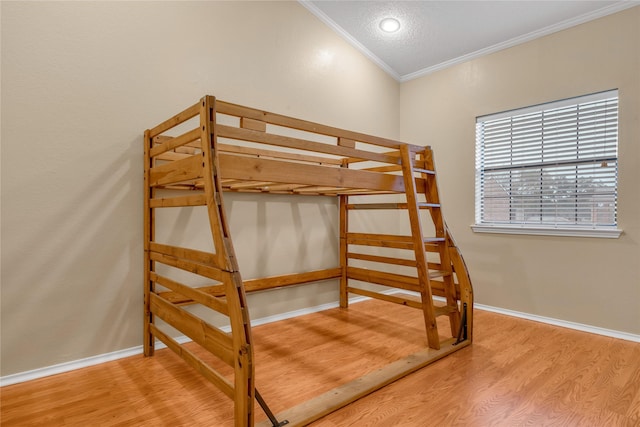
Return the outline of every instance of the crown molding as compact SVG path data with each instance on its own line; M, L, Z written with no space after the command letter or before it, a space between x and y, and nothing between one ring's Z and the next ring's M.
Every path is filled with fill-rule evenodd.
M381 68L397 81L401 83L409 81L432 73L464 62L540 38L572 27L640 5L640 1L634 0L624 0L616 3L543 28L505 41L422 69L405 75L401 75L354 38L328 16L314 5L310 0L298 0L299 3L338 34L350 44Z
M640 1L622 1L617 3L558 23L505 41L452 59L415 72L400 76L399 82L406 82L443 69L462 63L496 52L546 36L578 25L622 11L640 5Z

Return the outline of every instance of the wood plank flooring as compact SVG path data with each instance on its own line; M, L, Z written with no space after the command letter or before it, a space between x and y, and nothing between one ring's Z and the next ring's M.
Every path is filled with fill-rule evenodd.
M604 337L482 311L475 311L473 344L352 404L313 423L311 427L426 426L640 426L640 344ZM209 384L166 348L150 358L136 356L72 372L0 388L0 422L2 426L44 425L49 426L233 426L231 401ZM348 310L334 309L254 328L257 387L275 414L347 381L427 346L420 311L379 301L367 301L351 305ZM256 407L256 422L266 419L260 408ZM448 331L448 324L442 323L439 330Z

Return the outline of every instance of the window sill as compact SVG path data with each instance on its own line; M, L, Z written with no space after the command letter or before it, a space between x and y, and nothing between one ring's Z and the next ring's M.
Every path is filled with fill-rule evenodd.
M474 232L479 233L513 234L520 235L533 235L556 236L579 237L612 238L619 238L623 230L615 228L603 228L597 229L593 228L565 227L539 227L528 225L500 225L502 226L494 225L475 224L470 226Z

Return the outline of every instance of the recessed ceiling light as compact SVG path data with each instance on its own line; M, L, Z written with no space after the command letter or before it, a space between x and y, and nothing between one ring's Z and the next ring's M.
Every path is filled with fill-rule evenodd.
M400 23L397 19L393 18L385 18L380 22L379 26L382 31L390 33L396 32L400 27Z

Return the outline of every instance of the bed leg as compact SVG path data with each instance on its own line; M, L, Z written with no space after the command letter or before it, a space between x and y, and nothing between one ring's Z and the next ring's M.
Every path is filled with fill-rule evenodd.
M348 200L348 196L341 195L339 199L340 233L340 249L339 251L341 272L340 285L340 308L348 308L348 275L347 277L348 259L347 255L348 249L347 239L348 225L348 213L347 208Z

